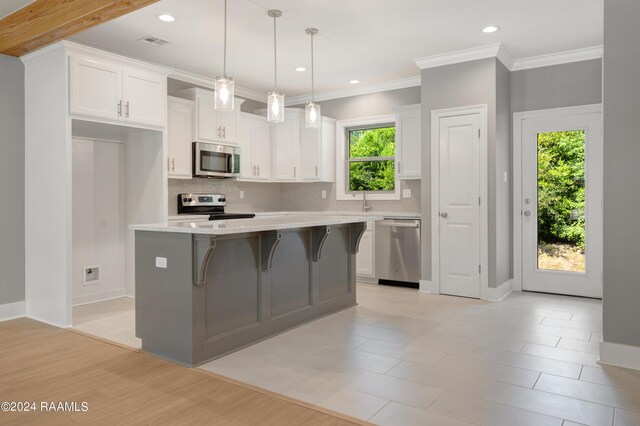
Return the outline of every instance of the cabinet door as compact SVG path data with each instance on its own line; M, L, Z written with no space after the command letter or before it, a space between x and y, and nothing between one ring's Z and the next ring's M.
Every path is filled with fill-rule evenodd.
M120 119L122 92L122 67L118 64L106 61L73 56L70 60L70 113L115 121Z
M360 276L374 277L374 243L373 232L367 229L364 233L361 239L358 252L356 256L356 274Z
M303 180L308 181L320 181L322 177L322 140L321 129L309 129L303 128L301 131L301 146L302 156L301 161L303 169Z
M399 142L396 144L397 168L400 179L421 179L421 116L420 109L414 109L414 110L398 112L396 126L396 140Z
M125 67L123 75L123 113L126 121L133 123L158 127L165 127L166 115L166 78L165 76L132 67Z
M196 126L196 140L206 142L215 142L219 140L221 133L217 121L217 111L215 110L214 95L209 96L198 96L196 100L197 104L196 107L197 111Z
M169 98L168 106L168 175L172 178L192 178L192 139L193 111L194 109L193 102L180 99Z
M253 160L253 146L254 130L251 121L247 120L242 120L238 127L238 140L241 151L240 162L240 176L242 179L253 180L256 176L255 170L256 170Z
M237 113L234 109L234 111L217 111L217 124L220 128L220 141L225 142L232 143L236 143L238 139L237 136L237 126L238 122L237 117Z
M274 158L275 176L275 181L295 181L299 179L301 175L299 168L299 150L300 140L299 121L285 116L285 121L273 125Z
M335 182L336 168L336 121L327 117L323 117L322 122L322 136L321 134L322 142L322 182Z
M258 122L253 129L253 159L256 166L256 180L271 180L272 176L271 171L271 155L272 151L271 146L271 138L270 127L266 120L262 119L262 122Z

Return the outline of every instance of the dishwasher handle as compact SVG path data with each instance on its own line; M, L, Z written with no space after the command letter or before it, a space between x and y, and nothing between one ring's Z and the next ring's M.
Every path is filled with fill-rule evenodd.
M381 221L377 221L376 226L392 227L401 228L420 228L420 223L417 221L388 221L385 220Z

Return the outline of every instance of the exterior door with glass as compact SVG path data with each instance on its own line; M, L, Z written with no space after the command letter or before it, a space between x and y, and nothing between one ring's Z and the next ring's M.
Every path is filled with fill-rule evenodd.
M603 164L602 115L600 108L582 109L561 109L521 120L521 128L521 206L522 290L602 298L602 264L603 260L602 215Z

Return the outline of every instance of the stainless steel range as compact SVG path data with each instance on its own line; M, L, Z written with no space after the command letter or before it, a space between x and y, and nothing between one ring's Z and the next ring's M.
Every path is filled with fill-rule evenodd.
M209 220L218 220L237 219L252 218L256 215L252 213L225 213L226 199L225 195L221 194L213 194L192 193L188 194L178 194L178 214L183 215L209 215Z

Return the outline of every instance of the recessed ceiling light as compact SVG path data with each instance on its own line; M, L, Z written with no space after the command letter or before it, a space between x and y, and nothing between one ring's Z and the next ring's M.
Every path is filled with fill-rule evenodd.
M359 80L353 79L354 80L350 80L349 83L352 84L359 84L360 82Z
M483 34L484 33L492 33L497 32L500 28L496 26L488 26L482 29Z
M174 16L167 14L161 14L157 15L157 19L158 19L164 22L172 22L176 21L176 18Z
M295 71L299 72L303 72L307 71L307 68L305 67L299 66L301 67L297 67L296 66Z

